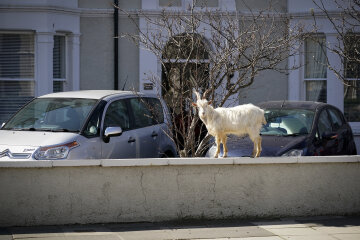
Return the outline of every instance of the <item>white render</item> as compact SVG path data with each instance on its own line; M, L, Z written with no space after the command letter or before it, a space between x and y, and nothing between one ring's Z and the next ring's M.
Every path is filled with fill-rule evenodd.
M359 183L360 156L339 156L337 157L286 157L271 158L261 157L256 159L248 158L202 158L105 160L17 161L0 161L0 226L17 226L101 223L157 221L206 218L217 219L232 217L237 218L257 218L354 214L360 212L360 192Z

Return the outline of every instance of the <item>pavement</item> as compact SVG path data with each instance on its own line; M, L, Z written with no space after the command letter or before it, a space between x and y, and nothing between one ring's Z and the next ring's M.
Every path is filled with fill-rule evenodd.
M266 220L256 220L252 221L236 220L203 220L175 222L149 223L128 223L106 224L78 225L52 226L20 227L12 227L0 228L0 240L11 240L15 239L30 240L167 240L174 239L183 240L187 239L200 240L274 240L360 240L360 216L351 216L349 217L337 216L320 217Z

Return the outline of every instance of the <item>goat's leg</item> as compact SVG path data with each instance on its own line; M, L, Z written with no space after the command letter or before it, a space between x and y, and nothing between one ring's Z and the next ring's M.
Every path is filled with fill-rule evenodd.
M257 153L258 145L257 138L249 135L250 138L253 143L253 149L251 157L253 158L256 157Z
M261 153L262 149L262 138L259 136L257 139L257 150L256 157L259 157Z
M256 156L257 152L257 143L255 139L253 142L253 147L252 156L250 157L254 158Z
M215 139L217 147L216 154L215 152L214 158L218 158L219 152L220 154L220 149L221 139L217 136L216 135Z
M228 136L224 135L221 137L221 141L223 145L223 156L224 158L227 157L228 152L227 143L227 137Z
M261 139L260 135L258 135L252 134L254 135L249 135L249 136L253 143L253 147L252 156L253 158L258 157L259 157L262 150L261 143Z

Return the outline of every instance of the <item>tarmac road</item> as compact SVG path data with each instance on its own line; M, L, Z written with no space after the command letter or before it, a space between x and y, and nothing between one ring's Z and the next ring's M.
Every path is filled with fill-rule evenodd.
M360 240L360 216L342 217L344 216L333 216L329 217L318 217L286 219L245 221L243 220L227 220L201 221L201 220L181 222L141 223L128 223L106 224L53 226L19 227L12 227L0 228L0 240L11 240L15 239L30 240L159 240L182 239L211 240L215 239L220 240L304 240Z

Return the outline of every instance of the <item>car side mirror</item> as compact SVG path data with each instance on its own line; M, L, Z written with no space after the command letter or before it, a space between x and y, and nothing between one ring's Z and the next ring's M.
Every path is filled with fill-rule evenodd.
M104 132L104 136L103 138L104 142L108 143L109 142L111 137L113 137L120 136L123 132L122 128L120 127L107 127Z

